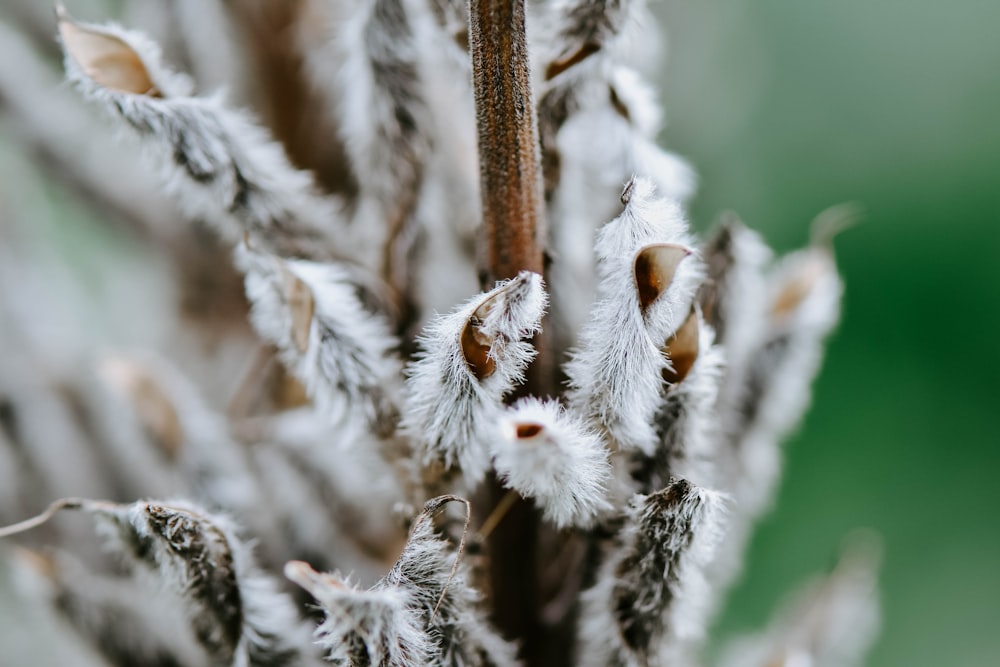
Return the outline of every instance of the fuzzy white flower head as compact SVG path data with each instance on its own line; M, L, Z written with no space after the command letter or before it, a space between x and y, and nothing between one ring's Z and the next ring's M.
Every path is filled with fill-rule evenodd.
M588 527L600 512L611 508L605 497L608 481L611 475L608 453L601 438L579 418L561 407L558 402L529 398L520 401L501 416L493 452L495 468L507 485L525 496L534 498L542 509L544 518L562 528L573 526Z

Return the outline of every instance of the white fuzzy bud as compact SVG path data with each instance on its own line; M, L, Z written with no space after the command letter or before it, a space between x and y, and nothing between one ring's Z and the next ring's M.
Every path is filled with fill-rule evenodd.
M292 167L282 148L246 113L226 107L221 95L194 98L190 79L163 66L159 47L140 33L111 24L102 26L74 22L60 11L59 29L65 53L65 66L69 80L86 97L117 118L161 170L162 181L188 218L208 220L233 243L248 233L262 245L281 255L307 257L328 256L341 214L338 203L317 194L311 175Z
M323 264L302 260L286 260L254 250L244 245L237 249L237 263L245 273L247 295L252 305L251 320L261 336L278 347L280 358L293 375L302 382L317 408L334 424L356 419L378 434L387 438L394 430L399 417L395 394L401 375L401 366L395 354L396 341L389 331L388 323L365 309L358 296L359 288L347 271L335 264Z
M580 342L565 370L570 379L569 405L588 418L591 423L606 430L614 444L623 450L638 449L649 455L654 451L656 439L653 418L662 400L662 374L668 362L662 351L663 343L683 324L702 275L700 263L692 255L693 240L678 206L655 196L655 187L646 179L633 179L624 192L625 211L601 230L596 247L600 282L591 317L580 336Z
M540 275L523 271L517 278L499 284L491 291L471 299L448 315L435 317L419 338L420 349L417 360L409 365L403 426L414 440L423 464L441 463L445 468L459 467L468 483L474 484L483 478L490 465L489 449L493 428L505 395L523 380L524 369L537 352L527 339L538 331L547 300Z
M606 498L607 486L611 473L607 450L601 438L584 424L582 420L567 411L556 402L544 402L538 399L531 398L521 400L501 417L496 441L493 448L494 466L505 485L516 490L523 496L533 498L541 509L544 518L561 528L573 526L586 527L592 524L599 513L611 508Z

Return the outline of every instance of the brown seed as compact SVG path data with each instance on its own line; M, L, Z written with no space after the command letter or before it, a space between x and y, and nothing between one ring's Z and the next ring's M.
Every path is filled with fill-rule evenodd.
M495 306L498 300L504 296L506 290L502 290L480 304L469 319L462 331L461 344L464 357L470 368L478 380L482 380L492 375L496 369L496 361L489 355L494 340L483 333L480 327L482 323Z

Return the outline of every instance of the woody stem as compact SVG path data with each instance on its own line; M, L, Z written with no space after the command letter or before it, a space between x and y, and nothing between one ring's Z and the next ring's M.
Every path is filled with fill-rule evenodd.
M525 23L525 0L470 0L470 40L477 124L484 244L480 257L480 272L484 285L516 276L523 269L543 273L544 208L539 168L539 148L534 104L532 100ZM543 664L539 592L536 559L538 544L538 517L531 503L518 498L488 537L489 573L493 619L504 636L520 641L524 661L529 665ZM544 367L536 362L529 370L526 390L542 394ZM507 493L494 478L490 482L491 506L503 501Z

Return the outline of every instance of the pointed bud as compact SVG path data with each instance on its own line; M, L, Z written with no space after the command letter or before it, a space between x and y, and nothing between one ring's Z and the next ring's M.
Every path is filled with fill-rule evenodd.
M340 264L285 259L241 245L237 250L237 264L246 275L246 287L251 306L251 320L259 335L277 346L281 361L303 385L318 409L333 423L359 422L381 437L388 437L394 432L398 419L396 395L400 364L394 350L397 344L384 317L368 312L358 297L358 287L348 270Z
M58 5L58 29L68 56L74 59L83 72L100 86L122 92L153 97L162 97L141 57L128 43L116 35L93 26L85 26L75 23L66 13L63 7Z
M622 196L628 202L620 215L601 229L596 244L600 282L589 320L580 333L580 342L565 370L570 380L569 404L593 426L606 432L615 448L641 451L650 456L657 444L652 422L662 401L663 373L668 364L661 347L677 332L689 311L702 277L701 264L689 249L694 239L677 204L656 195L655 186L647 179L635 178Z
M666 488L646 496L636 495L625 511L625 523L618 537L618 547L609 554L593 587L582 594L583 610L579 638L579 653L582 667L602 667L612 664L633 667L656 664L684 664L681 653L684 642L698 637L705 631L703 611L707 591L703 568L712 555L721 534L722 498L719 494L696 487L682 479L672 479Z
M462 471L468 483L473 485L483 478L490 465L488 448L494 439L493 429L504 398L523 378L524 370L536 352L528 339L539 330L547 299L540 275L523 271L518 276L471 300L448 315L433 319L418 340L421 350L417 359L408 368L404 428L415 439L423 465L443 464L446 469L456 467Z
M318 601L325 613L325 619L316 631L318 642L326 651L325 658L334 664L353 665L380 665L386 667L404 667L427 664L431 645L430 639L421 628L419 616L413 608L411 599L404 589L393 587L377 587L364 591L348 584L337 575L317 572L309 564L299 561L286 563L284 571L287 578L303 588Z
M139 364L121 357L108 357L99 367L100 376L131 402L143 428L154 444L169 460L174 461L180 456L185 442L185 433L178 411L164 389L157 383L155 378Z
M312 174L292 167L283 149L248 113L228 107L222 95L195 98L191 79L165 66L159 47L140 32L126 30L112 24L98 25L73 22L62 12L59 24L67 76L84 97L98 105L126 130L140 140L144 155L152 162L168 195L188 219L209 222L228 240L235 243L246 233L260 244L261 249L292 257L330 259L334 254L334 234L340 243L358 232L347 228L342 201L317 193Z

